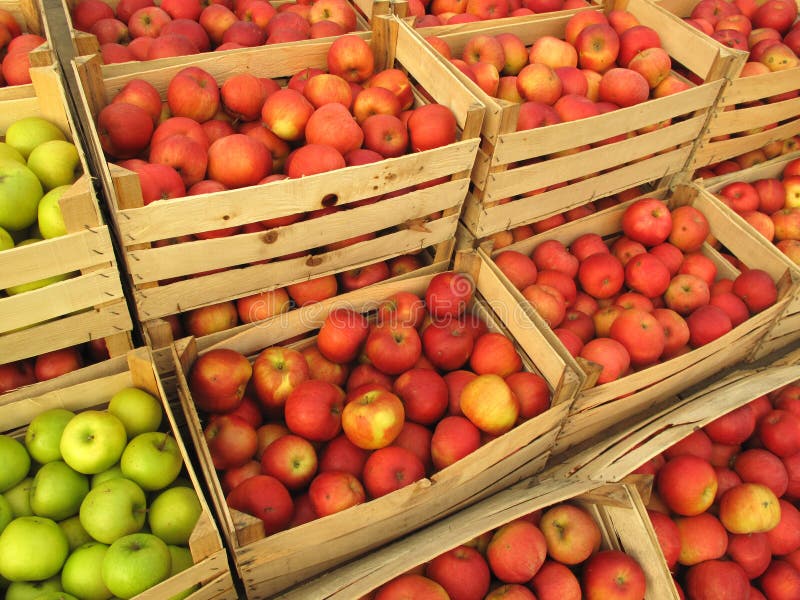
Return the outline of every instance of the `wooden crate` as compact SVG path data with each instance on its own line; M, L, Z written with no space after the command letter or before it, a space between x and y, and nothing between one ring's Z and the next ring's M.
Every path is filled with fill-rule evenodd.
M644 493L644 499L633 483L599 485L577 479L565 480L551 479L534 479L520 483L403 539L278 596L282 600L302 600L307 598L341 600L363 597L384 583L485 532L490 531L538 509L545 509L557 503L566 502L574 503L588 510L600 527L602 536L601 548L621 550L633 557L645 571L647 590L645 600L675 600L679 598L645 508L652 478L638 479Z
M103 222L89 175L89 167L78 135L67 109L65 94L56 66L31 68L33 83L28 97L0 102L0 132L19 119L30 116L41 116L56 124L75 142L82 160L84 174L62 197L60 203L68 231L67 235L0 252L0 289L66 273L79 272L76 276L61 282L13 296L0 298L0 365L98 338L105 338L111 355L123 353L132 347L130 337L132 325L114 255L110 230Z
M511 307L507 291L491 272L474 262L475 255L466 255L458 264L474 276L478 293L473 308L484 317L492 330L505 330L516 339L527 370L536 370L547 380L553 393L552 408L478 449L467 458L427 478L382 497L339 513L265 537L261 520L228 508L203 435L202 425L188 388L186 377L198 354L197 346L191 338L174 343L179 396L220 524L249 599L267 597L430 523L538 472L546 461L579 383L577 374L565 369L560 357L552 351L537 330L526 327L519 311L495 315L488 307ZM279 345L285 340L313 333L333 308L344 306L361 311L371 310L385 297L402 290L422 296L433 274L391 283L374 285L358 291L344 302L337 300L307 306L288 314L279 324L252 328L208 348L229 348L250 356L271 345Z
M73 56L89 56L100 53L100 45L97 39L93 34L78 29L72 24L71 11L79 0L60 0L60 10L64 15L67 29L65 39L69 38ZM376 0L372 3L368 0L352 0L351 4L355 7L356 17L356 29L354 33L362 34L370 30L369 22L373 15L391 14L390 0ZM184 64L190 57L185 56L181 57L172 57L141 62L144 68L160 68L175 64ZM115 10L119 0L102 0ZM286 0L273 0L269 3L277 6L286 2ZM243 49L234 49L223 52L236 54ZM211 53L202 53L194 56L207 56ZM289 42L290 46L298 42Z
M763 147L774 141L782 141L800 134L800 96L759 106L744 107L743 104L765 100L773 96L798 90L799 69L785 71L740 78L738 70L730 74L731 82L725 87L689 166L691 170L720 162ZM698 0L653 0L658 7L680 17L688 17ZM751 129L770 127L747 134ZM729 111L725 107L737 107ZM718 43L707 37L712 43Z
M573 477L600 482L620 481L637 468L699 428L758 397L800 379L800 367L796 353L787 359L753 369L740 368L705 383L701 389L655 405L646 412L632 419L621 420L573 451L559 457L559 464L550 469L560 477Z
M139 71L134 63L100 66L96 58L76 60L84 107L92 118L86 119L94 158L109 202L134 290L133 295L141 322L323 275L341 271L431 246L435 248L435 262L450 259L454 233L469 181L467 177L475 158L483 107L417 39L407 34L395 18L376 19L381 33L369 37L380 64L402 66L433 98L454 110L461 132L459 141L445 147L312 176L212 194L156 202L143 207L137 174L105 162L92 117L128 80L142 76L164 93L171 77L183 67L176 66L152 71ZM221 82L229 73L246 69L259 76L282 78L309 66L325 68L327 51L332 41L319 41L294 46L278 45L246 50L235 55L194 58L184 64L204 68ZM379 202L264 232L151 248L149 242L318 209L334 193L337 206L439 178L448 177L446 182ZM311 249L368 232L388 231L385 235L339 250L310 255ZM163 285L158 281L229 267L234 269ZM250 262L284 256L299 251L309 252L306 256L242 268ZM442 215L420 227L403 227L408 221L440 211Z
M790 160L800 158L800 152L795 152L725 176L696 182L702 189L701 194L708 196L708 201L717 205L720 211L750 235L769 252L775 254L776 262L770 275L777 276L780 269L788 269L796 280L800 280L800 266L795 263L775 246L761 235L736 213L721 202L714 196L727 184L737 181L751 182L764 178L779 178L785 166ZM784 313L762 339L756 353L757 357L766 355L800 339L800 296L794 295L789 302Z
M166 427L175 437L184 460L184 470L199 498L202 508L202 513L190 538L189 545L194 561L193 566L137 596L137 600L154 600L170 597L198 584L199 589L186 597L193 600L232 599L237 597L224 546L212 513L203 495L203 490L193 468L190 456L183 442L170 406L166 399L148 349L140 348L129 352L127 356L98 365L95 377L69 381L68 385L52 386L44 393L34 387L23 390L11 396L0 396L0 431L22 438L28 425L34 417L48 408L59 407L74 411L92 409L101 410L105 408L112 395L124 387L138 387L161 399L166 419Z
M457 69L445 61L461 80L486 106L480 148L472 174L473 187L466 201L462 220L477 238L557 214L595 199L679 173L686 167L693 149L727 76L745 59L713 42L679 19L645 0L631 0L624 6L642 22L658 31L664 48L672 58L700 76L705 83L673 95L586 119L516 132L519 105L488 96ZM515 33L528 46L544 35L564 36L564 28L572 13L550 13L556 16L519 19L507 25L493 25L438 35L451 46L453 56L460 56L468 39L478 33L493 35L503 32ZM552 155L668 121L672 124L624 140L557 157ZM534 196L516 198L522 194L545 188L550 188ZM621 4L609 3L604 10L611 10ZM498 204L510 197L513 201Z
M680 391L705 379L724 368L751 357L762 338L775 324L797 292L797 283L771 250L756 240L724 213L694 184L676 186L667 202L672 206L691 204L705 214L710 223L712 235L734 255L751 268L761 268L778 278L779 298L777 303L752 317L715 341L680 356L602 385L596 385L596 371L589 362L572 358L558 339L549 340L567 364L575 369L584 368L587 373L586 386L575 399L572 411L560 434L554 453L560 454L575 445L593 437L623 419L640 413L655 403L673 396ZM594 232L606 238L614 238L621 229L621 217L631 201L527 239L502 249L519 251L529 255L538 244L548 239L556 239L567 245L583 233ZM521 294L502 274L483 248L477 251L493 267L534 323L555 337L551 330ZM720 276L735 277L739 272L712 247L705 243L702 251L715 262Z

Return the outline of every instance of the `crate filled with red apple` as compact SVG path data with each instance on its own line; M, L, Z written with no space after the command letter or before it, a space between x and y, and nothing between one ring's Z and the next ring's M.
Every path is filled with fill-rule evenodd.
M283 600L306 598L367 598L378 600L421 598L480 600L518 599L523 600L550 600L615 598L621 600L679 599L648 519L640 491L632 483L604 485L589 481L541 479L512 487L410 536L279 596ZM645 499L652 481L648 477L641 480Z
M632 471L655 475L655 490L647 507L665 559L687 599L713 598L712 589L723 598L767 598L775 600L797 597L800 586L800 525L798 471L800 460L800 413L797 409L800 388L794 382L800 370L795 363L737 372L682 401L679 405L653 412L638 423L614 430L607 440L602 440L580 474L614 479Z
M33 84L25 87L29 92L16 99L1 101L0 131L3 136L0 163L0 291L0 369L3 373L0 391L48 379L80 367L81 362L99 360L109 354L115 356L130 350L132 323L124 296L108 226L104 224L90 178L86 154L67 109L67 100L56 66L31 68ZM85 354L73 347L91 345Z
M760 159L761 155L774 154L778 143L794 145L796 136L800 133L800 100L797 82L800 51L800 30L796 0L770 0L763 2L750 2L719 0L659 0L656 5L682 18L719 44L745 54L747 61L733 77L714 112L691 164L694 169L711 165L739 163L743 154L745 160Z
M23 97L30 94L31 79L28 71L31 66L46 66L54 63L49 40L50 36L49 27L43 5L37 0L4 0L0 5L0 85L3 89L0 93L0 99L10 99Z
M796 276L800 276L800 230L797 225L800 214L800 155L794 153L709 182L700 182L705 193L726 206L720 208L778 257L780 268L787 268ZM800 303L795 296L790 302L785 313L764 338L760 352L764 355L790 344L800 336L797 331L800 321Z
M392 18L376 19L377 25L397 34L364 38L350 35L297 47L279 45L247 50L235 56L217 55L154 71L140 71L129 65L98 65L96 58L76 60L84 104L91 117L91 146L122 244L141 322L329 274L333 274L429 247L435 263L451 259L452 242L478 144L483 107L430 52ZM162 105L170 116L159 124Z
M222 541L164 395L148 351L140 348L106 367L98 377L55 388L41 395L25 395L3 404L0 419L0 454L4 466L0 484L0 588L7 599L49 593L65 598L132 598L145 597L237 598Z
M512 24L430 35L426 39L486 107L481 146L472 175L473 188L466 201L462 220L477 238L545 218L636 185L682 172L729 72L744 59L646 1L635 0L616 10L614 4L553 17L518 21ZM700 81L694 84L676 70L680 67L698 75Z
M695 185L677 186L665 201L654 198L640 198L530 238L485 257L502 276L523 307L530 310L532 318L558 338L553 344L569 362L576 361L593 374L573 404L573 412L558 441L559 452L600 432L622 418L633 415L726 367L752 356L766 332L775 324L796 292L796 282L774 254L730 218Z
M465 2L450 0L408 0L403 3L395 3L395 13L411 19L414 27L432 31L437 29L441 31L454 30L457 24L462 31L465 24L470 23L474 26L481 26L484 21L494 21L499 18L498 25L506 25L516 19L537 15L552 16L550 13L566 11L572 12L578 9L590 7L593 3L582 0L469 0Z
M191 338L174 343L180 398L199 459L239 573L251 598L273 594L419 528L539 471L569 410L571 398L580 383L575 373L565 373L561 359L519 310L494 313L487 307L512 308L509 294L489 269L470 273L449 271L370 286L344 297L310 305L288 313L278 322L255 327L200 352Z
M368 30L369 26L354 4L346 0L319 0L312 2L253 0L229 0L217 3L205 3L198 0L169 0L157 3L151 0L65 0L65 9L76 55L100 54L105 64L139 61L148 61L282 43L320 39ZM388 9L389 3L377 3Z
M725 160L695 169L692 175L693 179L702 178L708 180L738 172L771 160L780 160L783 156L795 153L800 149L800 134L783 140L776 140L768 143L764 146L744 153Z

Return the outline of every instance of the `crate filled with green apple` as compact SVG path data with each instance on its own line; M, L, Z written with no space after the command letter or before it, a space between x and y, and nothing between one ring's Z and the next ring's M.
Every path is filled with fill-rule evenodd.
M800 464L800 417L797 378L800 373L796 356L780 364L774 363L755 370L738 370L667 406L656 407L635 422L619 423L575 458L573 476L613 481L633 473L654 475L655 489L647 510L668 565L687 598L707 598L715 588L731 598L793 598L800 589L798 558L800 554L800 525L798 471Z
M800 100L797 83L800 51L800 28L798 18L798 6L795 0L774 0L753 3L723 0L660 0L655 3L660 8L682 18L722 47L728 47L747 54L747 61L732 78L710 120L690 166L694 169L706 167L734 169L736 165L747 166L777 155L777 147L795 147L800 129Z
M142 322L356 268L428 248L434 263L450 261L453 239L477 147L483 108L450 72L392 18L380 18L375 26L386 30L366 39L350 35L297 47L278 45L204 58L163 69L143 71L128 65L99 65L95 59L76 59L84 108L89 116L90 146L121 242L138 316ZM171 116L159 122L164 100ZM387 102L377 109L371 102L378 97ZM231 116L217 118L221 109Z
M303 307L274 322L250 329L199 352L192 339L175 342L179 396L222 527L249 598L268 596L371 550L541 470L580 382L520 311L512 311L513 299L490 270L481 268L474 255L459 255L462 269L369 286L348 295Z
M662 198L640 198L565 225L483 257L502 275L510 290L538 324L558 338L554 343L568 362L574 361L592 374L573 404L573 411L557 443L557 453L596 435L620 419L633 415L724 368L754 356L764 335L777 323L796 293L797 280L771 249L758 242L695 185L679 185Z
M648 497L652 478L643 476L625 484L599 484L591 481L540 479L520 483L401 540L278 596L283 600L313 597L330 599L365 598L380 600L403 598L556 600L601 598L678 600L677 594L643 504Z
M67 101L56 67L31 68L33 82L30 96L1 102L0 130L4 136L0 165L3 175L3 188L0 194L0 321L0 387L2 391L53 377L81 366L82 361L93 361L121 354L131 348L132 321L124 297L109 228L104 224L90 178L86 156L67 110ZM45 354L39 374L30 359ZM67 348L84 346L85 352Z
M228 598L236 597L224 547L156 373L148 349L132 350L124 361L106 365L102 376L68 386L57 387L40 396L28 395L3 405L0 415L0 453L4 467L0 483L0 584L7 599L33 593L58 592L65 598L141 597Z
M369 30L368 20L374 12L389 14L389 2L364 3L363 7L346 0L318 0L312 3L289 0L238 0L207 4L198 0L168 0L156 3L150 0L65 0L63 4L76 56L100 54L105 64L159 60L162 67L172 58L265 45L313 40Z
M687 164L729 72L745 60L743 54L724 48L649 2L637 0L513 23L430 35L426 39L486 108L479 151L462 220L478 239L498 231L544 219L630 187L680 174ZM696 74L694 82L686 76Z

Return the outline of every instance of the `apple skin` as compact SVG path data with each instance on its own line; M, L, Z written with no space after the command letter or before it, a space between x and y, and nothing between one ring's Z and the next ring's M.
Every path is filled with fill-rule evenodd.
M475 373L479 375L493 373L505 378L512 374L522 370L522 361L511 339L500 333L489 332L480 336L475 340L470 358L470 366Z
M456 415L451 415L443 418L436 425L431 441L431 454L433 467L438 471L456 462L481 446L481 431L465 417Z
M547 558L547 545L545 537L539 527L528 521L518 519L496 529L486 549L486 558L492 571L499 580L509 583L525 583L533 577Z
M422 344L419 334L413 327L400 325L384 324L375 324L370 330L365 343L364 350L366 356L374 366L381 371L390 375L397 375L411 368L418 360L422 351Z
M377 498L383 496L424 478L425 474L425 468L421 460L410 450L399 446L391 445L375 450L369 455L365 463L362 475L363 486L370 498Z
M30 458L42 465L61 459L59 444L63 430L67 423L75 416L74 412L61 408L51 408L40 413L33 418L26 431L24 443ZM3 462L7 469L7 473L12 473L15 469L11 468L14 463L13 459L1 449L4 443L0 440L0 452L3 456ZM5 491L6 485L4 481L0 483L0 491ZM29 472L26 468L20 480ZM28 460L19 464L31 464ZM18 471L22 473L22 465ZM18 453L20 457L24 459L22 454ZM9 438L1 438L5 440ZM13 476L9 479L13 480Z
M188 382L195 404L202 410L208 412L228 412L237 408L241 402L247 385L253 373L253 369L246 357L240 353L229 349L213 349L198 358L192 366Z
M511 430L516 424L519 413L519 402L509 386L500 376L493 374L485 374L478 376L466 384L461 392L460 407L463 414L482 431L491 435L500 435Z
M276 346L265 349L258 355L253 365L253 372L252 381L257 396L263 408L270 414L281 415L285 401L289 394L302 382L308 379L309 375L308 365L304 356L298 350Z
M249 461L256 453L258 445L258 439L255 428L241 417L228 414L223 414L208 423L204 428L203 433L215 468L221 470L238 467Z
M603 550L591 556L584 565L581 578L586 600L598 600L609 597L618 598L622 600L631 600L645 597L646 582L644 570L634 558L619 550Z
M718 486L715 471L709 462L693 455L680 455L669 460L658 472L656 479L656 487L660 496L671 510L681 515L692 516L702 513L710 507L714 500Z
M591 515L582 508L576 505L564 503L550 508L543 513L539 525L547 544L548 555L553 559L568 565L575 565L581 563L600 547L601 536L600 529Z
M88 477L73 470L62 461L52 461L40 467L36 473L30 491L30 503L32 511L38 516L48 518L58 521L65 519L77 514L83 499L89 491L89 484Z
M332 383L310 379L300 383L291 391L286 399L284 407L284 415L287 426L292 432L313 442L322 442L331 440L341 432L341 417L344 405L345 393L340 387Z
M309 487L308 495L314 511L318 517L323 517L365 502L366 498L366 493L359 479L349 472L341 471L326 471L318 474L312 481Z
M461 545L435 557L426 565L425 576L439 583L447 592L450 597L466 600L483 598L489 590L491 575L487 562L481 553L472 547Z
M318 464L317 454L311 442L304 438L293 434L289 434L280 437L266 447L261 457L262 473L276 478L292 492L305 490L317 472Z
M261 519L264 525L265 533L269 535L286 528L292 516L293 508L293 502L290 494L284 485L275 478L268 475L257 475L243 481L226 496L226 501L229 507L251 515Z
M369 333L369 323L366 317L355 311L345 308L337 308L330 312L323 323L317 338L317 345L321 353L328 359L336 363L348 363L355 359L359 352Z
M634 202L625 210L622 220L622 229L626 236L647 246L655 246L666 241L672 230L672 216L664 202L655 198L644 198Z
M343 471L348 472L360 479L369 452L358 447L349 440L346 435L340 434L325 445L320 454L318 464L318 472L331 471Z
M707 560L721 558L726 552L728 541L728 533L718 518L707 511L694 516L678 517L675 520L680 536L680 545L679 564L686 566L691 566Z
M393 384L393 391L403 402L405 409L405 419L424 425L433 425L439 421L448 408L449 398L447 385L443 378L433 370L413 368L400 374Z
M342 427L349 440L358 447L367 450L373 450L387 446L392 443L399 434L405 420L405 410L402 402L395 394L384 388L371 384L365 384L349 393L347 402L342 413Z

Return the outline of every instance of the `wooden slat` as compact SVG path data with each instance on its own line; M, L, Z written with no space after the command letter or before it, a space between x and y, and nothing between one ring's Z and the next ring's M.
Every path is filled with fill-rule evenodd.
M713 137L719 135L739 133L760 127L772 125L784 120L800 118L800 96L791 99L759 106L738 108L734 110L720 111L716 117L710 122L708 134Z
M796 90L798 87L796 70L779 71L735 79L726 89L722 99L723 105L739 104L767 98L779 94Z

